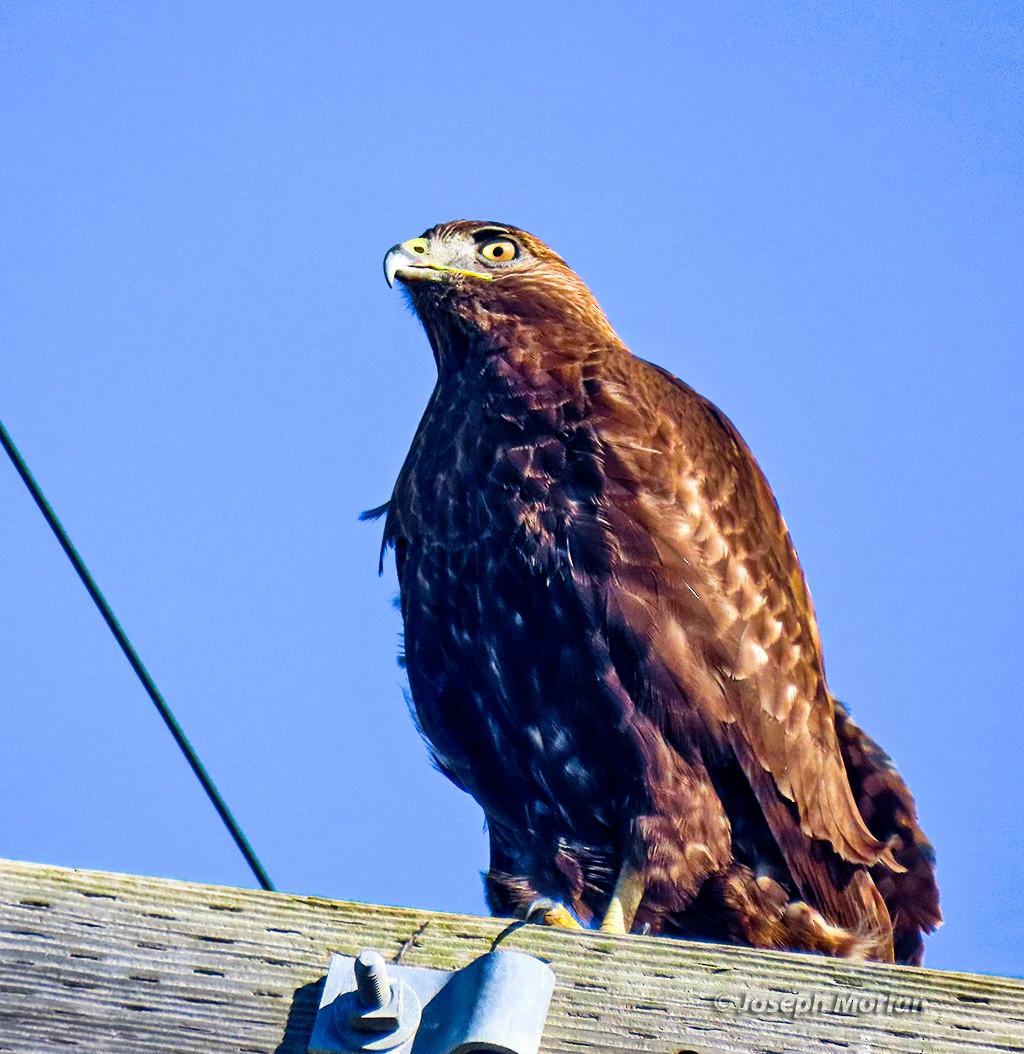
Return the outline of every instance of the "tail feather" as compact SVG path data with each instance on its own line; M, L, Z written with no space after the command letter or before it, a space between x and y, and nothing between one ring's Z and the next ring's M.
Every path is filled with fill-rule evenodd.
M857 805L867 825L875 837L890 844L895 858L906 870L898 874L881 865L871 868L871 875L888 909L893 925L896 962L919 965L923 957L923 935L932 932L942 921L935 875L935 854L918 823L914 799L887 754L855 724L843 706L835 702L836 728L842 754Z

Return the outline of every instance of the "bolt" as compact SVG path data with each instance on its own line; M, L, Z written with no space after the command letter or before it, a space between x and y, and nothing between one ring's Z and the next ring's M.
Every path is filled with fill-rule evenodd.
M382 1009L391 1002L392 990L383 956L375 950L367 949L361 952L354 964L354 971L359 1001L367 1009Z

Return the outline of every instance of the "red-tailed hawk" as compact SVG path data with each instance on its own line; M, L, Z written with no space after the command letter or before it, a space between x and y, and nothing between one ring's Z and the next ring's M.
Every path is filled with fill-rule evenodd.
M504 224L455 221L394 247L385 258L386 276L402 283L431 343L439 377L386 510L385 544L395 547L413 711L440 769L482 805L490 836L489 904L495 913L525 915L542 902L549 922L678 935L891 961L920 962L923 934L940 922L932 849L918 826L913 799L884 752L853 723L827 689L815 616L798 559L770 488L741 436L720 410L667 372L630 354L586 286L560 257L533 236Z

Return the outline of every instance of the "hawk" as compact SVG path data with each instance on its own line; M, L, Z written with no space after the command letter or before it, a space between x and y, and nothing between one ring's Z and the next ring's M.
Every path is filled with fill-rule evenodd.
M395 548L412 711L439 769L483 807L489 834L488 904L495 914L531 917L539 904L546 923L671 935L905 963L921 961L923 936L940 922L932 849L918 825L913 798L888 757L853 721L827 688L815 614L797 555L769 485L736 428L715 406L666 371L633 355L613 330L590 290L559 256L534 236L508 225L460 220L442 224L389 250L384 265L388 284L400 281L429 339L438 379L388 504L366 515L386 515L383 549Z

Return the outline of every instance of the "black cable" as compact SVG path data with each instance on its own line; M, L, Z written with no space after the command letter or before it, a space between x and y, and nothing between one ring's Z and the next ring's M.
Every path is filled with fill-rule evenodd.
M33 498L146 691L262 888L272 892L274 887L260 862L137 653L119 623L7 431L0 420L0 441Z

